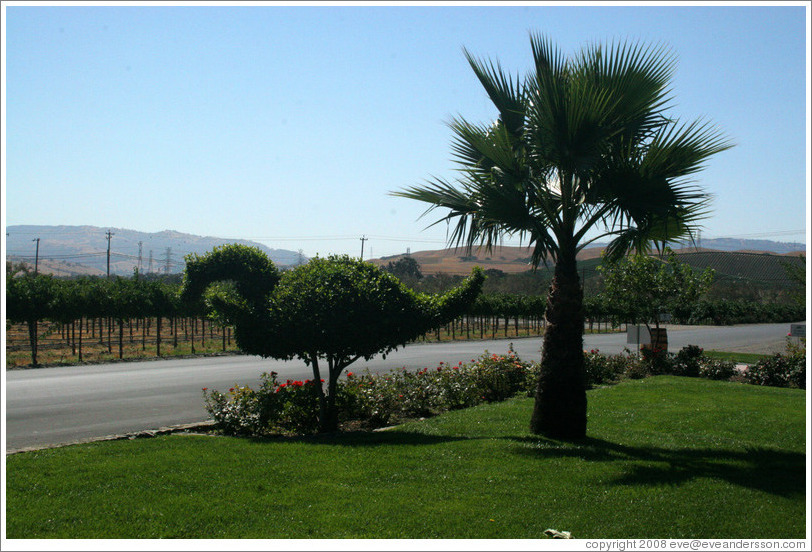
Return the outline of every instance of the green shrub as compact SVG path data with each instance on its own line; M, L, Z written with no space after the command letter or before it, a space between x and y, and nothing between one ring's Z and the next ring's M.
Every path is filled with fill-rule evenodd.
M227 435L252 435L260 432L261 428L258 403L256 393L248 387L234 387L225 394L215 390L208 392L208 388L203 388L205 407L214 420L217 428Z
M802 389L806 389L806 360L805 355L798 355L796 356L790 356L790 367L787 378L790 386Z
M646 367L647 372L652 375L661 375L674 373L674 363L673 356L668 352L666 348L658 346L658 347L643 346L641 349L642 362Z
M358 375L351 372L339 383L337 399L341 421L359 420L373 427L387 424L396 419L432 416L444 411L469 407L477 404L504 400L529 387L531 365L524 363L512 352L507 355L490 354L486 351L479 359L474 359L468 364L449 365L441 362L437 369L424 368L413 373L403 369L375 375L368 373Z
M616 382L626 370L627 358L621 355L601 355L598 349L594 349L584 353L585 367L587 379L587 387Z
M380 427L388 424L392 416L400 410L403 397L400 391L403 377L397 373L391 373L384 376L375 376L367 372L361 375L349 372L344 380L339 380L336 398L340 421L363 420L372 427Z
M527 366L525 380L523 386L524 393L529 397L534 397L536 392L540 375L541 366L540 362L532 362Z
M472 370L472 365L466 365L461 362L456 366L445 366L445 369L438 370L436 375L438 388L441 395L443 405L446 409L451 410L466 408L477 404L481 402L483 396L479 388L476 384L472 385L472 380L470 373Z
M781 387L787 387L791 385L796 387L805 388L805 355L796 354L786 355L777 353L769 357L762 359L754 365L749 367L744 376L745 381L752 384L759 385Z
M676 375L691 377L698 377L700 374L701 362L703 358L703 349L696 345L688 345L675 354L673 365L673 373Z
M489 355L487 351L477 360L468 367L463 367L464 373L470 371L473 386L485 402L494 402L504 400L515 395L522 387L526 380L527 365L521 362L512 350L508 355L500 356L495 354Z
M289 380L283 383L278 382L276 372L261 374L262 382L260 388L256 391L247 386L235 386L225 393L203 389L205 407L214 420L217 428L224 433L230 435L262 435L275 432L311 433L318 428L318 392L315 382L308 380L303 381Z
M699 365L699 376L705 378L715 380L728 380L736 374L735 362L728 360L716 359L712 359L705 357L701 357Z
M641 379L651 375L649 364L640 357L630 355L625 358L625 367L624 376L630 379Z

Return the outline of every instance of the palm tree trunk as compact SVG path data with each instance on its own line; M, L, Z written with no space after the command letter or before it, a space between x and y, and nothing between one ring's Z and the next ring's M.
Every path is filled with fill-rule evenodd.
M571 254L559 257L548 296L545 316L546 320L540 374L535 397L535 404L531 422L531 432L552 438L561 439L580 439L586 436L586 411L585 372L583 352L583 330L584 326L583 295L576 267L574 250Z

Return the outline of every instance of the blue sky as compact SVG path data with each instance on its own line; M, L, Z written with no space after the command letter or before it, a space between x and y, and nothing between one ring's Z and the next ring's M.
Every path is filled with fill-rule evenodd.
M705 223L703 237L747 237L806 242L809 169L808 77L809 3L716 6L640 5L555 6L542 4L495 5L227 6L21 6L8 1L5 10L4 218L6 224L96 225L152 232L166 229L211 236L255 239L271 247L305 251L306 255L359 252L365 234L365 258L444 247L445 226L424 230L437 216L420 219L424 205L388 194L434 176L453 177L448 120L458 114L473 122L493 120L495 112L462 55L463 45L478 56L497 59L510 71L524 75L531 62L528 32L545 33L571 54L588 42L627 39L666 44L679 58L673 82L674 115L688 121L702 116L715 122L738 146L713 158L696 180L715 196L714 213Z

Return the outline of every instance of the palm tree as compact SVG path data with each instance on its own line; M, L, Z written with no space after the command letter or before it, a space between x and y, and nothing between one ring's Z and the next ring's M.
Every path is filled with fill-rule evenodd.
M567 58L544 36L530 34L534 68L523 80L505 73L498 62L479 60L464 50L466 58L500 115L492 124L473 124L458 116L449 123L454 135L452 149L461 174L454 182L439 178L392 194L431 204L426 213L440 207L450 211L434 223L448 223L450 245L491 249L504 236L516 236L532 248L531 266L552 261L555 265L546 311L547 323L531 430L553 438L576 439L586 435L586 402L583 351L583 295L576 267L576 254L595 239L612 239L607 252L616 259L633 250L642 252L675 239L693 235L699 221L708 214L710 196L688 179L708 157L732 146L713 126L700 120L684 125L666 115L670 100L668 87L675 59L663 48L621 43L587 46L576 56Z

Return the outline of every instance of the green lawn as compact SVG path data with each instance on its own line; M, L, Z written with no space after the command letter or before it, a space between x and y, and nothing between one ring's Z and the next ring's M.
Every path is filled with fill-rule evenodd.
M755 364L760 360L772 356L767 354L730 352L710 351L704 351L705 356L713 359L726 360L732 361L736 363L749 364Z
M296 439L256 439L177 435L129 441L102 442L7 456L7 538L33 538L543 538L545 528L571 531L575 538L804 538L805 531L805 391L663 376L628 382L589 391L589 438L576 444L545 439L528 433L532 399L522 398L450 413L383 432Z

